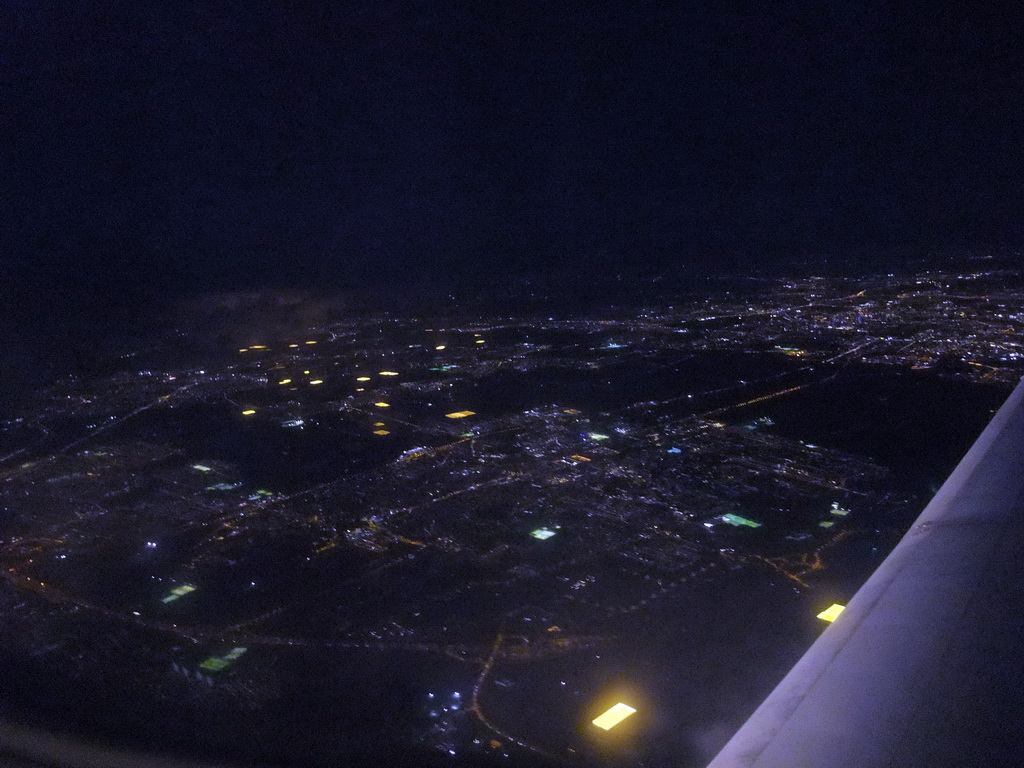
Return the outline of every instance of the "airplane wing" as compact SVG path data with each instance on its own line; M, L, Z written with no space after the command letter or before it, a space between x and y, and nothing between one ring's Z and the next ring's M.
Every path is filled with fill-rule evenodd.
M903 539L771 694L711 762L709 768L840 768L978 766L1024 765L1024 382L1020 383Z

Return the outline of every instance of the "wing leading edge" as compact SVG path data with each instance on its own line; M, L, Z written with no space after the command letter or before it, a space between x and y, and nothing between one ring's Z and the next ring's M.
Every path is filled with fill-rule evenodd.
M1019 384L906 535L808 651L715 758L708 768L809 768L1006 765L1024 765L1024 407L1024 382Z

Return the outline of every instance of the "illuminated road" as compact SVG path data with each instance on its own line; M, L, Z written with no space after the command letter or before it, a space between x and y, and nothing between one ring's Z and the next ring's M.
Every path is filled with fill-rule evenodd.
M485 727L506 741L550 759L555 759L554 755L534 745L519 739L498 727L484 714L481 704L481 693L495 665L499 651L504 641L504 629L498 632L489 654L473 686L470 709Z

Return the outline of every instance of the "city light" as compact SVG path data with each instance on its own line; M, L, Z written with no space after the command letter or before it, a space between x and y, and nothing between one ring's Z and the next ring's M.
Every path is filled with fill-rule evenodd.
M463 411L459 411L446 414L446 417L450 419L460 419L475 415L475 412L467 410Z
M752 520L740 516L732 513L727 513L720 518L725 522L736 527L744 526L752 528L756 528L761 527L761 524Z
M634 714L637 710L629 705L619 702L592 721L594 725L605 730L609 730L617 725L627 718Z
M834 604L822 612L817 614L816 618L832 623L844 610L845 606L838 604Z
M230 652L225 655L220 657L212 656L207 658L200 664L200 668L209 671L217 672L222 671L232 664L236 660L246 653L247 647L235 647Z
M166 604L177 600L183 596L195 591L197 588L192 585L186 584L174 588L168 595L161 599L161 602Z

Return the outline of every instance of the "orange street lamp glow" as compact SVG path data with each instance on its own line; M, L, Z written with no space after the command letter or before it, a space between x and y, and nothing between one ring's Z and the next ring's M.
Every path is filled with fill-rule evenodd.
M635 708L620 702L615 705L592 721L594 725L605 730L609 730L636 712Z

